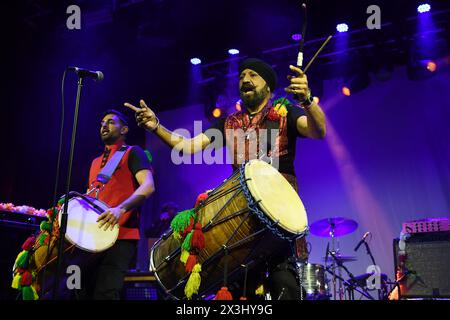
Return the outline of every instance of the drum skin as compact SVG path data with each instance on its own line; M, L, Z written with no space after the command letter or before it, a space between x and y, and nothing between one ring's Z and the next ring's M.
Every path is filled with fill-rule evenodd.
M240 172L237 171L221 185L208 194L207 205L200 207L197 213L202 226L205 239L205 247L199 254L198 261L202 264L201 281L199 296L212 292L223 285L225 260L227 259L228 277L236 276L243 271L242 264L258 264L267 256L276 254L281 247L286 247L287 240L279 238L266 228L264 223L250 210L240 180ZM171 236L171 230L156 242L151 251L150 262L150 269L155 275L165 292L173 298L180 299L184 297L184 287L188 276L185 271L183 263L179 261L181 241ZM223 245L228 247L228 256L224 256ZM285 180L283 176L277 172L280 178Z

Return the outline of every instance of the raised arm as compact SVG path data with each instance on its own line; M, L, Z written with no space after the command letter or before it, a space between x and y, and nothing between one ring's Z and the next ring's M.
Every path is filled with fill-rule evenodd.
M210 139L204 134L202 133L190 139L174 133L160 124L159 120L154 113L146 104L144 100L140 100L140 108L128 103L123 104L135 112L136 119L138 126L156 134L158 137L168 145L178 151L182 151L186 154L192 154L203 150L211 143Z

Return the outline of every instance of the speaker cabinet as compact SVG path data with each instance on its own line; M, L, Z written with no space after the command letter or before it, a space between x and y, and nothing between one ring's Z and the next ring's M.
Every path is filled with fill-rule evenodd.
M395 270L401 270L403 274L403 278L396 277L400 287L399 298L450 298L450 232L436 232L432 233L413 234L405 242L405 248L406 256L399 256L399 239L394 240L394 250Z

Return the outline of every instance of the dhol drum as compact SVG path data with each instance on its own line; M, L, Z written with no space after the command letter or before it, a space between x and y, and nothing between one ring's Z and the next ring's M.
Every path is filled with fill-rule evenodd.
M319 264L305 263L307 264L301 264L299 268L300 278L302 285L305 300L329 300L330 294L328 287L328 282L326 276L325 269L323 265Z
M201 223L205 241L205 247L200 253L198 259L202 265L201 282L198 297L208 294L221 286L224 278L225 260L229 278L242 272L245 266L254 265L269 256L274 255L284 246L307 233L308 227L306 211L297 193L288 182L275 168L260 160L253 160L243 165L219 186L209 193L205 202L197 208L197 214ZM154 272L157 280L168 297L178 299L183 299L185 295L183 290L188 278L184 269L184 265L179 261L180 255L180 241L171 236L172 231L168 230L152 247L150 257L150 271Z
M58 291L58 297L63 299L72 297L71 291L67 290L66 283L67 274L66 270L69 265L76 265L82 269L87 266L93 263L99 258L99 254L112 246L115 242L117 238L119 230L117 226L110 230L99 229L97 221L98 216L110 208L100 200L71 191L68 206L67 228L65 238L63 261L61 273L60 284ZM36 248L31 257L30 263L37 275L37 285L41 298L50 298L50 292L53 288L55 279L56 264L58 253L58 241L59 237L58 233L52 238L48 245L41 245ZM61 222L61 214L64 208L62 207L59 213L59 223ZM58 228L59 224L54 225Z

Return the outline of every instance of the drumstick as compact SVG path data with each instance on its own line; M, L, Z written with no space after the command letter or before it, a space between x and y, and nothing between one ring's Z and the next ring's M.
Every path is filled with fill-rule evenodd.
M325 41L315 54L313 57L309 62L303 71L303 73L306 73L309 68L314 61L324 48L329 41L331 40L332 36L331 34Z

